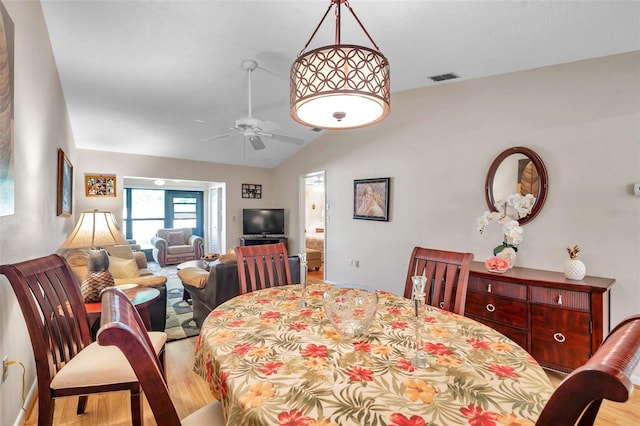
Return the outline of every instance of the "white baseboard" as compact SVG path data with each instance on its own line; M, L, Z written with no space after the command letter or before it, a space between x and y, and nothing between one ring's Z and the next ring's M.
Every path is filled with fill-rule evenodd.
M640 386L640 376L638 375L632 375L631 378L632 383L637 386Z
M15 421L14 426L23 426L25 423L26 408L31 406L33 401L36 396L37 390L37 381L34 380L25 398L24 406L22 407L25 409L20 411Z

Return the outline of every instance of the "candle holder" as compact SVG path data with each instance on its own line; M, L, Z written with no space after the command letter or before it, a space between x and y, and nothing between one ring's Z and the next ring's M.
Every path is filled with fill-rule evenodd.
M307 256L306 252L304 253L300 253L298 256L300 260L300 277L301 291L299 301L299 307L303 308L308 306L308 303L305 297L306 295L306 290L308 269L308 265L306 257Z
M422 333L425 298L425 293L426 277L422 276L412 276L413 289L412 298L414 308L416 341L415 344L415 353L411 362L414 367L421 368L425 368L429 367L424 350L424 345Z

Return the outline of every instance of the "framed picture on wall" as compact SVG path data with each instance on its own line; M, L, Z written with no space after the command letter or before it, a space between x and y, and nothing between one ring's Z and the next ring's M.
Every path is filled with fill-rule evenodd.
M116 197L116 175L91 175L85 174L85 195L88 197Z
M353 218L358 219L382 221L389 221L389 215L390 177L378 178L354 180L354 209Z
M57 188L57 216L71 216L72 212L73 166L62 149L58 149L58 165Z
M261 199L262 197L262 185L260 184L242 184L242 198L250 198Z

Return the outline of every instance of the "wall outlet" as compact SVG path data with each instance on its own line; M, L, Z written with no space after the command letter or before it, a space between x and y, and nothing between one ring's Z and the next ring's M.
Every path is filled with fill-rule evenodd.
M359 268L359 260L355 260L354 265L356 268Z
M634 195L636 196L640 196L640 183L634 183L633 185Z
M9 371L8 368L9 367L8 362L8 355L5 355L2 361L2 382L3 384L6 380L8 376Z

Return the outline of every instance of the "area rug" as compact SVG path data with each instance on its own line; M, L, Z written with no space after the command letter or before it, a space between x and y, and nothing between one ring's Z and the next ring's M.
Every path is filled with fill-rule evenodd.
M166 284L167 290L166 324L165 331L168 336L168 341L178 340L198 335L200 331L193 320L193 313L191 305L187 302L183 300L183 293L184 289L181 282L177 277L177 269L175 265L169 265L163 268L154 262L148 262L148 269L155 274L167 276L168 280Z

